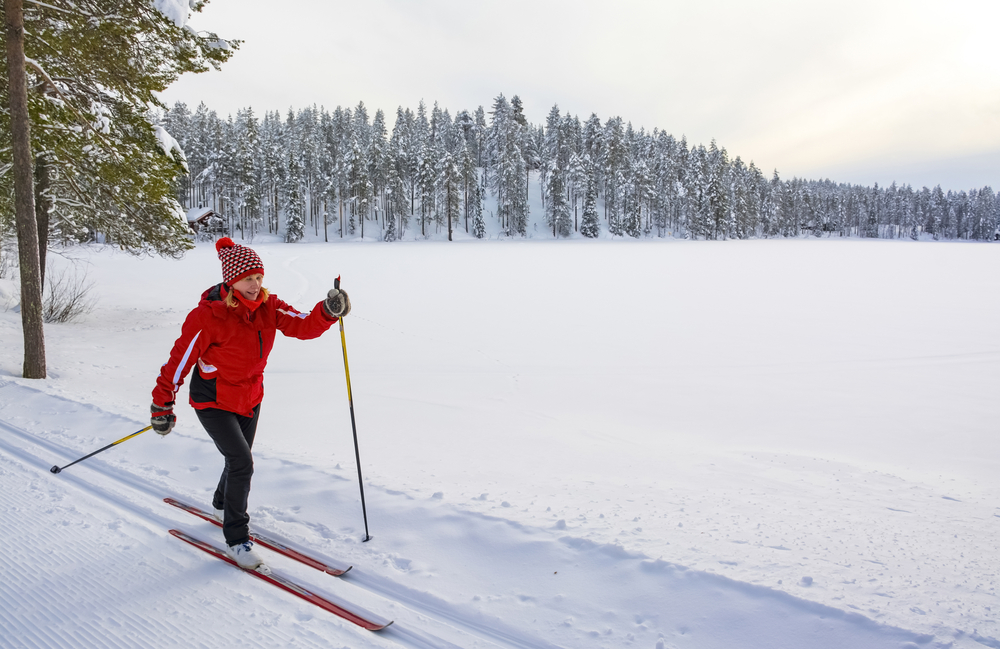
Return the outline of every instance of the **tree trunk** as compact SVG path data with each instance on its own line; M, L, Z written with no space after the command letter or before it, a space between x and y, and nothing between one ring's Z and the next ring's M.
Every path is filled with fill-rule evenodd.
M18 243L21 286L21 315L24 338L24 355L23 378L46 378L38 231L34 204L32 155L31 154L24 51L23 9L21 0L4 0L11 118L11 127L15 200L15 215Z
M50 167L48 160L44 154L40 154L35 160L34 172L35 178L34 197L35 203L34 207L36 219L38 242L40 281L40 291L44 295L46 264L46 258L52 202L51 198L48 194L48 190L51 184Z

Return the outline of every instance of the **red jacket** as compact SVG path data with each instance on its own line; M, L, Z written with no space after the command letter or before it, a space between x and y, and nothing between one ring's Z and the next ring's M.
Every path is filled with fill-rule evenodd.
M181 334L173 346L169 359L162 367L152 394L154 404L162 405L174 402L176 393L190 370L196 363L190 386L190 403L195 409L217 408L249 417L263 398L263 372L278 329L285 335L301 339L315 338L327 331L338 319L328 316L320 301L308 314L301 313L272 294L253 311L240 301L235 308L227 306L224 301L227 290L223 283L206 290L198 306L189 313L183 325Z

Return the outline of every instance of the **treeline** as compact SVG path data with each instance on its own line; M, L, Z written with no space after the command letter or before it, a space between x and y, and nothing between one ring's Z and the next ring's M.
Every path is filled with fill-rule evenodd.
M224 120L203 104L192 112L180 102L160 118L186 153L189 174L180 181L179 199L186 207L209 206L222 218L216 227L250 236L262 229L296 242L309 229L327 238L359 233L391 241L416 230L423 236L461 229L481 239L491 231L511 238L528 236L529 205L541 206L543 213L532 218L545 224L550 236L681 237L711 239L840 235L875 238L994 239L1000 219L1000 200L991 188L957 192L897 185L866 187L823 180L781 179L776 170L769 176L714 143L693 146L657 128L648 133L615 116L603 122L594 114L584 121L553 107L542 125L527 122L520 99L498 96L487 110L451 112L438 106L397 109L391 132L381 109L371 116L363 103L353 108L308 108L256 115L249 107ZM537 191L539 200L532 202L528 191Z

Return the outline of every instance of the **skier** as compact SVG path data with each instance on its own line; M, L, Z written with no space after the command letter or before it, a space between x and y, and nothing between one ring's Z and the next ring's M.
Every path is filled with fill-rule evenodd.
M198 305L188 315L167 361L162 367L152 394L151 423L157 434L167 435L177 422L173 410L176 393L190 370L194 369L189 391L189 400L203 426L226 460L213 500L216 516L222 520L228 555L242 567L252 569L260 567L263 561L254 550L249 534L248 498L253 470L252 449L263 393L263 372L277 332L300 339L311 339L321 335L350 311L350 301L345 291L335 288L307 314L299 312L263 288L264 269L260 258L251 248L239 245L226 236L215 243L222 266L223 281L204 292Z

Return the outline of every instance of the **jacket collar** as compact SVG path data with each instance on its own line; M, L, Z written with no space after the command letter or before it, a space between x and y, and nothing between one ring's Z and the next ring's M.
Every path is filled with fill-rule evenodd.
M264 303L262 299L253 302L246 299L237 291L233 291L229 286L224 283L220 283L207 290L203 294L202 299L211 305L217 316L224 317L227 312L233 311L237 314L245 317L250 316ZM225 305L225 299L231 291L239 304L234 310Z
M252 313L261 306L262 302L261 300L263 293L258 293L258 299L255 301L251 301L247 299L238 291L232 291L234 298L241 304L245 306L250 313Z

